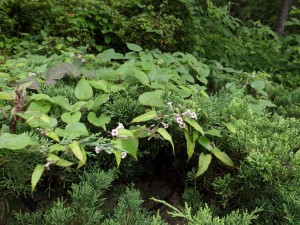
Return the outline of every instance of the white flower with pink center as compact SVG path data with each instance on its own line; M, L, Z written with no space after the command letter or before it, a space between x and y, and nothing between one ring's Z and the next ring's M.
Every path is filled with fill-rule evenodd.
M181 129L185 128L185 122L184 124L183 122L179 124L179 126Z
M123 160L127 155L127 153L126 152L122 152L121 157Z
M181 117L177 117L176 120L178 124L179 122L179 124L183 122L183 119Z
M195 112L193 112L189 114L189 117L195 119L197 119L197 116Z
M113 129L111 132L112 136L114 137L118 136L118 129Z

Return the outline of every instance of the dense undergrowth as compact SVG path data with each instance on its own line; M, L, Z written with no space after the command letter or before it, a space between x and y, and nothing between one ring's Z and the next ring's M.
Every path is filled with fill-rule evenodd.
M116 1L66 1L48 0L41 2L30 0L5 0L0 3L0 112L0 177L0 217L8 224L214 224L300 224L300 194L299 189L300 175L300 75L300 39L296 29L298 12L294 7L288 24L290 28L281 39L270 27L257 22L245 22L230 15L228 6L216 6L210 1L203 2L193 1L140 1L136 0ZM163 189L157 191L151 200L144 198L152 182L163 181L165 187L172 186L168 195L162 197ZM168 217L160 210L163 206L168 208ZM178 195L177 202L171 199Z

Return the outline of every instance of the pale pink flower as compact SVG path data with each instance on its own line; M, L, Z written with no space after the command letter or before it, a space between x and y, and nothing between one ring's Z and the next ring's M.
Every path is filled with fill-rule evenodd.
M122 152L121 157L123 160L127 155L127 153L126 152Z
M189 117L195 119L197 119L197 116L195 112L193 112L189 114Z
M124 125L122 123L118 123L118 126L116 127L117 131L119 129L124 129Z
M163 122L162 123L162 124L166 130L169 126L169 125Z
M104 149L99 148L101 147L96 146L95 149L96 154L98 154Z
M176 119L177 123L182 123L183 121L184 120L180 117L177 117Z
M117 129L113 129L111 133L113 137L119 136L118 135L118 130Z
M181 116L190 115L191 111L190 113L190 110L188 110L180 115L183 115Z

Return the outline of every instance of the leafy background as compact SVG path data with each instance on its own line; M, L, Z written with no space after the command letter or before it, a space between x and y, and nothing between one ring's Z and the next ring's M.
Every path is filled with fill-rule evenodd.
M5 224L238 224L298 224L300 212L299 173L300 89L299 62L299 1L293 1L283 37L274 32L283 1L203 1L135 0L115 1L111 0L69 1L46 0L42 2L30 0L5 0L0 2L0 125L0 166L1 170L0 195L1 220Z

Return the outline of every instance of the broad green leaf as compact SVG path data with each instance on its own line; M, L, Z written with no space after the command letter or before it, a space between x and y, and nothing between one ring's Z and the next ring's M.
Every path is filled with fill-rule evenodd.
M23 83L19 85L18 90L24 90L28 88L29 89L36 89L37 91L38 87L38 84L33 85L35 84L33 83L36 83L34 78L27 78L27 80L31 80L31 81ZM31 88L34 87L36 88Z
M102 128L106 131L106 124L110 123L111 117L104 113L102 113L98 118L94 112L89 112L88 116L88 120L90 123L94 125Z
M85 150L81 145L80 148L83 158L83 160L81 160L78 164L77 169L78 169L84 165L85 165L87 158Z
M198 131L194 130L193 133L192 137L194 142L196 142L198 139L200 135L200 133Z
M70 110L70 106L68 98L67 98L63 96L55 96L57 97L52 97L53 102L56 104L69 111Z
M209 99L209 95L203 90L199 90L201 91L199 93L204 97L208 99Z
M134 61L135 60L130 60L128 61L127 61L120 66L115 72L115 76L118 77L123 77L127 75L131 75L134 68L135 68Z
M71 124L67 124L67 125L64 130L60 128L56 128L55 131L55 132L58 136L65 137L71 137L69 136L75 137L84 136L88 136L89 134L85 125L85 124L78 122L77 123Z
M74 164L74 163L67 160L61 158L56 155L52 154L49 154L47 158L47 161L51 162L56 165L59 166L64 167L68 167Z
M88 100L85 105L85 108L89 111L93 108L96 102L93 100Z
M265 87L265 81L261 80L255 80L255 81L251 83L251 87L255 89L260 93L265 96L269 95L264 91L263 90Z
M110 96L109 94L104 94L97 96L94 100L94 104L91 108L91 110L96 111L98 110L101 105L105 103L109 100Z
M124 87L120 85L112 85L110 89L111 91L111 92L115 93L121 91L126 91L125 87Z
M195 81L193 77L193 76L188 73L186 73L182 75L182 78L187 81L191 83L194 83Z
M37 143L36 143L26 134L25 133L17 135L18 134L2 133L0 136L0 149L6 149L15 150L19 150L31 145L37 145Z
M201 175L207 170L209 165L211 162L212 156L209 154L207 154L201 153L199 157L198 168L196 175L196 177L200 176Z
M133 124L135 122L141 122L148 121L154 119L156 119L158 116L156 111L155 110L151 110L153 111L150 111L137 117L132 120Z
M221 135L219 130L215 129L212 129L208 130L204 133L212 136L221 137L223 136Z
M164 86L167 86L165 87L173 91L174 92L176 92L180 97L185 98L190 96L191 94L191 92L186 92L185 90L181 89L178 88L178 86L171 83L168 83Z
M1 91L0 94L0 99L5 100L11 101L12 100L15 98L15 92L13 91Z
M49 152L51 153L54 152L65 151L66 150L66 146L65 146L58 144L53 144L55 145L51 145L49 148Z
M45 101L33 101L35 102L31 102L31 103L27 109L26 111L29 112L36 112L38 113L45 114L49 112L51 107L49 103Z
M226 127L231 133L236 133L236 128L233 123L230 122L226 123L223 122L223 123Z
M73 141L70 145L69 143L69 146L74 155L81 161L85 160L84 159L84 157L80 148L80 146L78 142L77 141Z
M57 125L57 121L56 118L50 117L45 114L31 112L29 113L18 113L16 114L23 118L27 120L25 121L32 127L39 127L47 129L50 129L56 126Z
M250 107L253 112L259 115L262 115L263 114L263 110L267 107L275 107L277 106L268 100L262 99L258 99L260 100L256 100L256 101L249 104Z
M75 105L70 106L70 112L73 113L80 110L83 106L87 104L87 102L85 101L79 101L74 104Z
M53 102L53 101L50 96L49 96L45 94L32 94L34 95L30 96L30 100L33 101L33 100L38 101L43 100L51 102Z
M117 166L119 167L121 162L122 152L120 151L114 151L115 159L116 157Z
M55 132L51 131L47 131L47 136L58 142L60 141L60 140L58 136Z
M191 125L192 127L198 131L203 135L205 134L202 128L198 123L198 122L193 119L192 119L188 117L184 117L184 121Z
M208 150L211 151L213 148L211 144L211 141L206 138L205 136L201 136L198 140L199 144L200 144Z
M156 82L151 82L150 88L151 87L153 89L165 89L165 85L164 85L160 83L155 81Z
M135 137L140 138L150 137L149 136L149 130L146 126L146 125L142 126L130 126L130 130L133 131Z
M127 43L127 45L128 49L132 51L139 52L143 50L141 47L135 44L131 43Z
M261 90L265 88L265 82L262 80L256 80L251 83L251 87L257 90Z
M178 93L182 95L184 97L189 97L193 92L193 90L192 89L182 85L177 86L181 89L180 90Z
M137 159L138 143L139 145L138 139L134 137L130 136L126 139L124 139L120 138L122 143L122 149L124 150L133 156Z
M98 54L97 57L98 58L100 59L100 62L105 63L111 60L112 59L122 59L123 57L123 55L119 53L116 53L114 49L108 49L104 51L103 52Z
M162 94L163 96L164 91L160 90L155 90L157 91L150 92L146 92L142 94L139 96L139 100L143 105L147 105L155 107L164 107L165 105L161 98Z
M191 67L201 76L206 77L209 75L210 71L207 65L201 63L201 66L200 64L199 66L200 62L196 63L199 64Z
M109 86L110 87L109 83L107 81L101 80L92 80L88 82L90 83L89 84L93 87L97 89L102 90L105 92L109 92L108 93L110 92Z
M91 86L90 86L88 81L83 77L78 83L75 88L75 95L77 99L82 100L86 100L90 99L93 95L93 90Z
M141 83L142 84L146 86L150 85L149 84L149 79L147 75L143 71L136 69L134 69L133 73L135 78L137 78Z
M44 171L45 167L44 165L38 164L35 168L34 172L32 173L31 184L32 191L34 191L35 188L42 175Z
M163 128L159 128L157 131L163 138L171 143L173 149L173 153L175 156L174 147L174 143L173 143L171 135Z
M135 52L128 52L127 54L126 52L124 59L128 59L129 60L138 58L140 56Z
M134 137L133 131L125 129L121 128L123 129L118 129L118 136L129 137Z
M229 166L234 167L234 165L231 159L226 153L221 151L217 148L213 148L211 152L221 161L225 164Z
M67 112L62 114L61 117L62 121L64 121L66 123L70 124L79 122L81 117L81 113L82 112L78 111L74 113L69 113Z
M194 153L195 145L195 141L194 141L192 136L191 136L187 130L184 130L184 134L187 141L187 149L188 159L190 159Z

